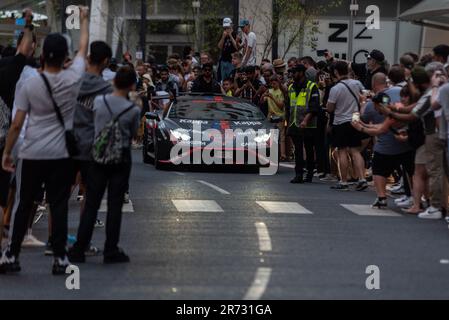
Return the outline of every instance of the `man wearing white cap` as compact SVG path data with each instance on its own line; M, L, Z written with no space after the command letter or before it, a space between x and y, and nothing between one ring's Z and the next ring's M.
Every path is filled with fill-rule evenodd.
M224 30L221 38L217 46L221 49L220 66L220 79L223 80L229 77L234 68L232 64L232 54L238 50L238 45L236 39L236 35L233 31L232 26L232 20L229 18L224 18L223 22L223 26Z

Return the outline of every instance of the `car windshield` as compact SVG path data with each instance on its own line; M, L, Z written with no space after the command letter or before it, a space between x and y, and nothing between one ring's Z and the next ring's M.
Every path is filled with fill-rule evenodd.
M173 118L195 120L219 120L242 121L263 121L265 118L264 114L255 106L251 104L235 100L218 101L212 100L191 100L187 101L179 101L173 105L171 109L170 108L169 118Z

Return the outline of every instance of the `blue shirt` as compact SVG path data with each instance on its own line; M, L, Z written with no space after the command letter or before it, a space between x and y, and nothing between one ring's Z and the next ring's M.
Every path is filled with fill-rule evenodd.
M393 132L389 131L387 133L383 134L377 136L377 141L374 147L374 152L385 155L397 155L402 154L408 152L412 150L411 146L406 142L401 142L396 139ZM362 116L362 120L366 123L380 124L384 122L385 117L376 110L373 103L370 101L366 106L364 113ZM394 87L384 91L391 99L392 104L400 102L400 95L401 87Z

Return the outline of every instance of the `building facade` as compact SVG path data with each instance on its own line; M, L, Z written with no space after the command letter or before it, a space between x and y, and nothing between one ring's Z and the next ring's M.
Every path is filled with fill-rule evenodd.
M437 44L449 42L449 32L418 26L408 22L399 21L396 17L421 1L419 0L340 0L340 4L334 8L325 10L315 17L313 27L317 31L305 30L306 37L289 46L289 32L279 29L278 44L278 57L286 59L292 56L302 56L309 55L317 59L317 50L329 49L338 57L359 62L364 61L364 54L375 48L383 50L389 62L395 63L403 52L412 51L422 54L428 52ZM146 0L146 9L145 52L154 56L158 63L163 63L171 53L182 53L184 46L204 48L218 55L216 45L221 35L221 20L225 17L236 17L249 19L257 36L257 50L259 62L263 57L272 58L270 43L272 32L273 0ZM133 56L140 50L141 0L49 0L45 1L15 0L1 0L0 10L14 9L19 11L30 5L35 11L48 16L49 22L42 22L41 35L53 31L60 31L62 22L58 12L62 3L66 6L73 4L89 5L91 9L91 40L105 40L111 44L115 57L120 57L123 52L130 51ZM0 44L11 43L15 34L13 22L0 18ZM366 23L372 15L372 2L379 10L379 29L368 30ZM316 6L321 5L325 6L330 1L322 0L292 0ZM75 48L79 33L74 30L69 31ZM300 20L293 22L294 27L299 29L303 27ZM358 10L351 10L356 6ZM195 28L199 30L197 34Z

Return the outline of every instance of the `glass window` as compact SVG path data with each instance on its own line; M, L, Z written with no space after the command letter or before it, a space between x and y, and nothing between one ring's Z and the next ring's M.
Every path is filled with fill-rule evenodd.
M251 104L234 100L236 101L224 101L218 102L213 100L218 97L202 97L197 100L180 101L171 108L169 116L171 118L177 118L195 120L219 120L242 121L263 121L265 118L262 112L255 106Z

